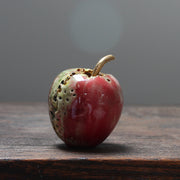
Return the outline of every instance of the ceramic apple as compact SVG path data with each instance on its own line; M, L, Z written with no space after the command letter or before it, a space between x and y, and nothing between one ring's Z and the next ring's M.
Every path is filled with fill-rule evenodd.
M62 72L56 77L50 89L48 98L49 112L51 122L54 129L59 138L64 141L66 145L71 146L86 147L90 147L95 146L103 142L109 135L115 127L120 117L122 111L123 105L123 99L122 90L118 81L113 75L109 74L105 74L100 71L104 64L114 59L114 55L107 55L98 62L93 70L85 68L79 68L69 69Z

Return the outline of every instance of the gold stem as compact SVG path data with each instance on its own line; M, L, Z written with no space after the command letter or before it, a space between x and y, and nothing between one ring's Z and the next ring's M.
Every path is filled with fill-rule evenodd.
M115 59L116 58L112 55L108 55L100 59L94 68L92 74L92 76L94 76L98 75L100 71L104 65L106 63Z

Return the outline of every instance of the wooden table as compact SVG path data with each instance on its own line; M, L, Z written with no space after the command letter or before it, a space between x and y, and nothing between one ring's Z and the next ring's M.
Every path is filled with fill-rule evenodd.
M48 179L56 177L68 179L72 178L83 179L136 179L180 179L180 107L175 106L163 107L158 107L132 106L124 107L122 116L118 124L112 134L100 145L95 148L89 149L71 149L65 146L61 140L56 135L50 123L47 107L47 103L0 103L0 179Z

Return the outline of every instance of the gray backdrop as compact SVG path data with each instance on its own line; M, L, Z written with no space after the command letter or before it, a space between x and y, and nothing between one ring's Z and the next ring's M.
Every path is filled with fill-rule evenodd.
M180 0L174 0L81 0L0 0L0 82L1 86L0 101L47 101L49 88L55 76L63 70L72 67L87 67L92 68L100 58L107 54L114 54L117 60L107 64L103 67L103 72L113 74L119 81L122 87L126 104L180 104L180 85L179 81L180 73Z

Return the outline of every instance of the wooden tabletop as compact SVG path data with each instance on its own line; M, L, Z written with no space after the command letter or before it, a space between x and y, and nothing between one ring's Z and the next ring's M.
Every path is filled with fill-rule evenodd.
M88 149L72 149L67 147L56 135L51 125L49 120L47 103L0 103L0 179L47 179L55 177L59 177L67 179L71 178L84 179L95 179L99 178L104 179L147 179L151 176L151 179L180 179L180 106L132 106L124 107L122 115L118 124L110 136L100 145L94 148Z

